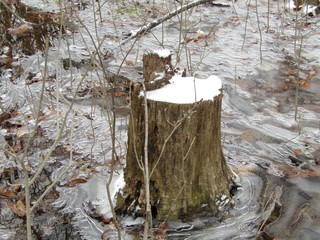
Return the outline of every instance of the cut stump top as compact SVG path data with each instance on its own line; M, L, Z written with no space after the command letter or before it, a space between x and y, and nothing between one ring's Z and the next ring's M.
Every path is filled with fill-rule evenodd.
M190 104L198 102L202 100L212 100L221 93L222 83L220 78L216 76L212 75L206 79L200 79L193 77L183 77L176 75L170 79L170 83L159 89L153 90L147 92L147 99L150 100L163 102L167 102L179 104ZM141 95L143 96L143 92Z

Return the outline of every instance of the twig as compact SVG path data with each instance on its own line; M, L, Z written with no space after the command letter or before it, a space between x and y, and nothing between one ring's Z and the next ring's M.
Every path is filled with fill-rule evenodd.
M108 201L110 206L115 226L117 230L118 234L118 240L122 240L121 234L121 230L119 222L113 205L111 193L110 188L113 178L115 163L117 159L116 146L115 147L116 137L115 135L116 131L116 119L113 107L112 110L107 112L108 120L110 127L111 134L112 150L112 156L110 174L106 183L106 188ZM104 68L101 50L101 47L106 38L105 35L100 41L97 30L95 30L97 41L96 43L90 31L77 14L76 16L80 23L85 29L88 34L95 49L95 52L98 58L99 65L101 68L103 76L106 81L101 82L103 83L107 83L109 87L112 87L112 83L108 79L108 71ZM112 95L111 101L112 106L114 106L114 96ZM95 55L90 54L92 62L95 58ZM87 45L85 39L81 33L80 33L86 45ZM120 72L121 65L119 69ZM117 75L120 73L118 71ZM97 26L94 28L97 29ZM124 59L122 63L123 65ZM101 94L107 94L106 93ZM89 50L88 46L87 47ZM131 51L132 47L130 50Z
M0 1L0 3L12 14L23 24L24 24L28 23L18 15L5 3L1 0Z
M133 144L135 156L139 167L142 171L143 173L144 171L144 167L142 159L143 158L138 155L136 144ZM131 106L130 111L130 118L132 127L133 135L132 133L133 139L133 141L136 142L136 136L135 129L136 127L134 123L134 114ZM129 105L132 106L131 100L132 102L132 97L130 97L129 100ZM130 86L130 89L129 96L132 96L132 91Z
M246 39L247 30L247 26L249 15L250 8L249 7L251 0L249 0L249 2L247 4L247 11L245 23L244 32L243 42L242 44L241 51L243 50Z
M193 2L187 5L183 6L182 6L176 10L171 12L160 18L140 28L134 32L132 31L127 39L126 39L120 44L122 45L126 44L129 41L144 34L162 23L166 21L187 10L200 5L203 4L210 3L214 6L220 6L228 7L231 6L226 4L220 3L215 3L214 4L212 0L198 0L200 1Z
M260 53L260 61L261 65L263 61L262 48L262 44L263 40L262 35L262 31L261 29L259 16L258 9L258 2L259 1L255 0L256 15L257 19L257 23L260 37L259 51Z
M38 176L39 176L53 152L58 144L60 140L65 127L66 127L67 123L67 118L69 114L73 108L74 103L74 99L76 99L76 95L81 85L85 78L86 74L84 74L79 83L74 93L72 98L73 100L69 105L69 107L66 112L64 116L63 122L62 122L61 126L58 126L58 131L55 138L54 142L49 149L49 150L47 154L39 167L37 171L30 181L29 182L30 187L36 180ZM89 71L87 68L86 73Z
M152 227L152 215L151 211L150 194L150 179L149 170L148 149L148 137L149 131L148 133L149 122L148 113L147 96L147 92L144 83L142 83L143 90L144 94L144 104L145 124L145 129L144 150L144 170L143 175L144 173L145 187L145 191L146 211L146 217L144 229L144 234L143 239L146 240L148 239L149 232Z
M258 229L256 233L256 239L257 237L261 231L265 226L266 223L270 217L275 208L276 202L279 201L280 198L282 194L282 186L277 186L274 191L273 190L269 198L266 203L261 212L261 216L266 210L267 214L264 220ZM267 207L269 207L268 211L267 208ZM269 204L270 202L270 206Z

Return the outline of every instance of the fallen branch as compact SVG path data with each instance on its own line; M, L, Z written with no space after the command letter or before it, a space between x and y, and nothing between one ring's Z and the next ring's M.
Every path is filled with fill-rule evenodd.
M194 7L198 6L202 4L211 3L212 6L225 7L230 7L230 5L228 4L214 2L213 0L200 0L192 2L190 4L183 6L182 6L176 10L171 12L160 18L156 20L155 20L148 24L142 27L135 31L131 31L131 32L128 36L121 44L122 45L123 45L129 41L144 34L149 31L155 27L172 18L177 15Z

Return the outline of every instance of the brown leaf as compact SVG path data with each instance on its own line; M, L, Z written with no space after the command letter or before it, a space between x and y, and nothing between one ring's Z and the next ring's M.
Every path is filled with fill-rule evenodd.
M9 142L10 147L10 151L14 153L16 153L24 149L24 143L23 141L19 139L15 139L15 141L11 143Z
M230 18L229 17L229 21L236 22L234 21L239 21L239 18L235 16Z
M94 120L92 116L87 113L84 113L83 116L90 120Z
M298 1L294 1L295 8L294 6L293 10L296 11L300 11L302 8L302 3L301 3Z
M7 191L3 192L0 192L0 196L6 198L17 198L19 197L17 193L13 191Z
M252 173L249 173L254 169L254 165L253 164L251 165L241 166L238 168L232 168L233 171L238 174L239 173L244 173L248 175Z
M113 92L113 95L117 97L128 97L128 94L127 94L123 92L117 91L118 92Z
M75 187L77 184L82 183L86 183L87 181L86 179L78 178L76 179L71 180L64 185L70 187Z
M26 126L22 126L20 127L16 129L15 129L14 133L15 132L17 140L18 139L20 139L24 137L29 134L28 129L27 130Z
M26 211L24 203L20 200L15 203L12 203L12 211L20 217L24 217L26 213Z
M167 230L167 224L163 224L160 228L160 230L165 231Z
M302 81L300 84L301 87L304 88L310 88L310 82L308 81Z
M29 34L32 28L29 24L24 24L22 25L17 28L13 29L9 29L8 32L9 34L19 36L24 36Z
M242 133L241 138L241 139L251 143L255 142L256 140L253 135L252 130L246 130Z
M126 59L125 64L129 66L134 66L134 61L128 60L127 61Z
M5 120L2 125L3 125L3 128L18 128L22 126L22 123L16 120L12 120L8 119L10 120Z
M11 114L9 113L1 113L0 116L0 123L1 123L6 120L10 118L11 118Z
M39 121L47 120L52 119L56 117L58 116L56 115L60 115L60 112L56 111L52 111L48 114L43 114L43 115L39 117Z
M104 223L109 224L111 223L113 219L112 218L104 217L106 216L101 216L101 219Z
M284 74L286 76L296 76L296 74L297 74L295 70L291 69L287 70Z
M17 61L18 60L16 60L11 57L4 57L0 58L0 64L10 64Z
M297 157L302 156L306 155L301 151L297 149L291 149L291 150Z

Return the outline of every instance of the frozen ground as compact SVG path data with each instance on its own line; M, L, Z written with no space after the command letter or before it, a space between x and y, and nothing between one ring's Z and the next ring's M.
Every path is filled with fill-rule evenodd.
M70 15L70 19L78 28L73 32L69 32L60 40L53 40L53 46L49 48L48 73L52 80L47 82L43 110L43 117L39 123L43 133L26 157L33 167L37 167L55 138L58 122L67 117L66 128L58 145L62 150L54 153L48 162L52 180L67 166L71 152L76 163L61 181L58 188L59 198L53 203L62 213L71 215L71 223L84 239L100 239L102 233L113 228L107 222L110 213L106 199L105 183L108 179L111 159L110 122L107 103L91 91L83 91L103 86L103 72L101 68L90 65L90 55L96 51L94 43L101 42L103 54L113 51L114 57L103 61L104 67L116 73L127 52L131 49L119 73L134 81L141 80L142 53L163 47L171 51L175 65L181 68L189 66L187 74L205 79L214 74L222 80L224 91L222 121L223 146L225 156L235 172L239 175L241 187L234 197L235 208L230 210L222 219L195 218L189 222L172 222L168 224L167 234L169 239L255 239L258 232L264 232L263 239L267 239L266 234L282 239L320 239L320 189L319 181L320 141L320 89L319 58L320 52L319 17L307 17L290 9L286 1L258 1L257 9L254 1L224 1L231 7L216 7L208 4L197 7L180 18L176 17L157 27L137 40L132 48L133 40L119 47L126 35L158 17L178 7L176 1L157 1L155 6L149 1L127 1L124 6L121 1L101 1L101 23L97 1L76 1L64 3L63 8ZM4 70L1 77L1 101L4 109L17 109L19 113L10 120L10 124L20 124L15 130L2 128L1 135L17 134L23 138L34 123L35 107L40 96L42 81L30 81L30 73L35 74L31 79L39 78L45 65L44 55L39 51L30 56L19 55L14 69ZM112 188L113 194L121 179L125 156L127 115L123 114L117 117L116 131L118 160ZM49 11L61 11L54 1L24 0L25 3ZM13 239L21 221L15 221L11 228L3 224L0 232L5 239ZM14 159L1 152L0 158L1 170L16 166ZM141 219L123 218L124 231L132 229L132 225L141 223ZM68 96L76 92L79 93L70 113L66 116L70 103ZM72 60L81 67L64 68L63 59ZM86 182L70 187L73 179L86 179ZM46 225L54 226L56 216L49 216ZM24 72L15 79L18 67ZM298 79L300 84L297 94L296 89ZM42 231L50 236L53 231ZM76 88L81 80L81 90ZM125 239L133 239L128 233ZM1 184L5 183L3 176Z

